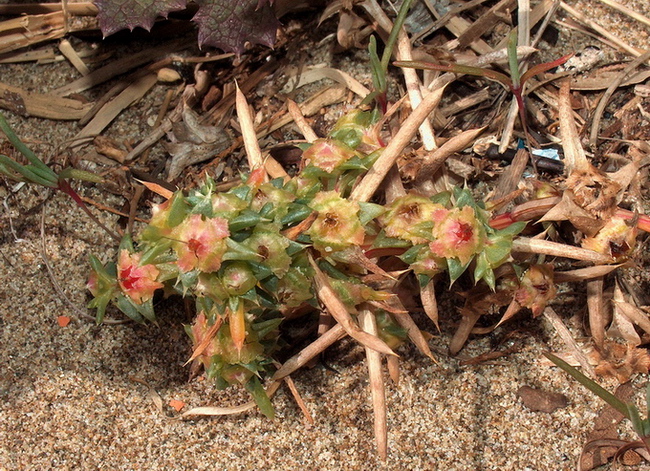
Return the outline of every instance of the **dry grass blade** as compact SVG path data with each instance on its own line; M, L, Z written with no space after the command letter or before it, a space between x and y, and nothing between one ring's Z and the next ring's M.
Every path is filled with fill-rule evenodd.
M518 0L501 0L484 13L458 36L457 40L460 48L466 48L486 33L490 31L502 20L503 16L507 12L512 11Z
M315 67L310 67L300 73L299 79L293 88L296 89L308 84L321 80L324 78L328 78L346 87L361 98L365 98L371 91L358 81L348 74L340 70L334 68L313 66Z
M338 103L346 99L346 88L339 86L333 87L326 87L304 102L298 105L303 116L311 116L317 113L324 107ZM288 124L292 121L291 115L287 114L276 121L269 127L265 127L257 133L257 137L260 139Z
M324 351L335 342L347 335L341 324L336 324L320 337L284 363L276 372L271 379L275 380L279 380L294 372Z
M89 137L93 137L99 134L124 110L144 96L157 82L157 78L155 74L149 74L142 77L130 85L114 99L105 105L85 127L75 136L74 141L79 141Z
M283 379L289 388L291 392L294 399L298 405L306 419L311 425L314 425L314 421L311 415L294 382L290 376L283 377Z
M169 43L150 48L114 61L100 68L94 70L89 74L50 92L54 95L61 97L84 91L130 71L159 58L173 52L177 53L192 45L191 41L185 39L170 41Z
M594 340L595 345L600 349L604 348L605 332L608 322L604 308L603 297L603 292L604 280L602 276L598 278L587 281L587 303L591 335Z
M188 364L194 360L203 353L213 340L218 331L223 323L223 317L218 317L214 324L210 327L201 341L196 347L193 352L191 356L184 365L184 366Z
M517 189L518 184L521 180L529 159L529 152L525 149L518 149L511 164L499 178L498 180L493 198L495 200L501 199L512 192Z
M629 75L640 65L650 59L650 49L627 65L623 71L612 81L600 100L594 112L594 115L590 131L590 137L589 142L591 147L595 147L597 143L598 133L603 112L614 92Z
M162 398L158 392L150 385L144 380L130 375L129 379L140 384L141 384L147 388L147 395L154 405L156 409L161 415L165 417L169 417L164 410L164 403Z
M611 258L591 250L576 247L545 240L532 239L523 237L513 240L512 251L535 254L542 254L579 260L591 262L598 264L602 264L611 263Z
M399 359L395 357L389 356L386 359L387 366L390 378L397 387L399 384L400 374Z
M613 0L598 0L602 3L611 7L620 12L629 16L637 21L641 22L647 26L650 26L650 19L647 17L642 15L636 11L629 8Z
M464 131L448 140L439 148L432 152L424 158L423 165L416 178L416 185L424 181L431 178L449 156L466 148L475 141L478 136L485 130L485 127L481 128Z
M0 107L13 111L20 115L26 115L57 120L76 120L80 119L92 108L92 104L87 104L75 99L63 98L49 94L41 94L27 91L23 89L5 84L0 82Z
M435 294L435 282L432 278L425 286L421 288L420 292L420 296L423 307L426 314L433 322L436 328L440 333L439 320L439 314L437 302Z
M606 29L602 27L595 22L589 19L582 13L567 4L563 1L560 2L560 7L579 22L596 32L611 42L617 47L636 57L641 54L639 51L612 34Z
M510 319L519 312L522 308L517 301L513 299L507 308L502 317L495 326L496 329L498 327Z
M215 407L209 406L193 408L183 413L179 418L183 420L188 420L198 416L214 416L233 415L242 413L257 407L256 401L250 401L238 406L224 407ZM265 390L269 398L272 397L279 387L282 382L277 380L271 382Z
M145 181L135 178L135 180L143 185L148 189L154 193L159 195L165 198L165 199L169 199L173 196L174 192L168 189L163 187L157 183Z
M615 265L600 265L584 268L559 272L555 272L554 277L554 281L557 283L573 282L582 281L595 278L602 277L614 271L623 266L623 264L617 264Z
M449 346L449 351L451 355L455 355L462 349L470 335L474 326L480 317L482 315L470 309L462 309L462 317L458 327L451 340Z
M420 81L415 70L411 69L404 69L403 73L412 109L419 107L423 100L422 94L420 90ZM376 0L366 0L360 4L386 32L390 32L393 28L393 24ZM408 61L412 60L412 54L411 43L406 32L402 29L398 36L395 55L398 61ZM428 150L432 150L436 148L435 138L431 124L429 120L425 118L417 124L422 138L423 147Z
M388 355L396 355L385 342L376 336L363 331L355 322L345 306L331 286L326 276L318 266L310 254L309 260L314 272L314 280L318 297L330 313L344 329L346 333L366 347Z
M385 391L381 367L381 354L373 349L366 347L366 356L368 364L369 382L371 391L374 416L374 427L375 437L380 458L385 461L387 457L387 417ZM376 320L373 313L364 309L359 314L359 319L364 331L373 336L377 335L377 329Z
M264 164L260 147L256 135L250 108L243 94L237 84L236 89L236 100L235 100L238 119L241 129L244 145L248 159L249 167L251 171L259 168L263 168Z
M570 80L566 79L562 81L558 98L559 125L564 155L565 170L568 175L572 174L574 170L589 172L591 166L581 145L579 136L573 116L570 97Z
M79 72L83 76L90 74L90 70L84 62L80 56L68 40L64 38L60 43L58 47L61 52L68 60Z
M78 24L74 25L70 22L66 22L66 15L60 11L38 15L24 15L18 18L11 19L0 22L0 54L12 51L46 41L62 38L68 33L85 30L90 28L85 25Z
M286 183L290 178L288 174L281 164L276 160L268 152L264 152L264 167L267 173L272 179L279 178L284 179Z
M645 312L636 306L625 300L625 299L619 284L616 283L615 288L615 292L613 300L615 311L618 310L620 313L647 333L650 334L650 320Z
M291 99L287 99L287 104L289 112L292 118L305 138L306 142L313 143L318 137L314 131L308 123L297 104Z
M438 364L430 349L426 339L411 317L410 315L401 302L396 296L386 301L392 309L390 311L401 327L405 329L410 339L422 353Z
M401 153L415 135L420 125L438 105L444 92L444 87L436 90L427 95L422 102L409 116L402 124L400 129L362 180L352 193L350 199L354 201L368 201L377 189Z
M588 359L579 347L562 321L552 308L548 307L544 311L544 316L551 324L564 342L569 351L582 367L588 376L595 377L595 373Z
M91 2L77 2L39 3L29 4L22 2L16 2L14 3L8 3L4 5L0 5L0 15L16 15L35 14L60 11L64 9L69 15L84 16L95 16L98 11L97 7Z

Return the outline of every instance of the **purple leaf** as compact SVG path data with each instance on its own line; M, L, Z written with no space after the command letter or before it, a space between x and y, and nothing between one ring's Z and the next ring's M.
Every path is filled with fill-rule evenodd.
M199 26L198 42L200 46L207 45L217 47L225 51L232 51L239 55L243 52L245 41L271 46L275 43L276 30L279 24L272 10L265 0L198 0L199 9L193 19Z
M187 0L94 0L99 11L98 15L99 25L104 36L110 35L120 30L127 28L131 30L139 26L149 31L159 16L166 17L172 11L183 10L186 6Z

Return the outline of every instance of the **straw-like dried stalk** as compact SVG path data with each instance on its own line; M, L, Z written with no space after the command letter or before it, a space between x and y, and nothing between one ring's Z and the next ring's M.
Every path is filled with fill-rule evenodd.
M387 457L387 417L385 391L381 367L381 354L373 349L366 347L366 356L368 364L369 383L371 391L374 416L374 427L375 437L380 458L385 461ZM360 311L359 316L360 323L364 331L373 336L377 335L377 328L375 316L371 311L365 309Z
M420 125L438 105L444 92L444 88L440 88L427 95L422 102L409 116L404 122L397 134L396 134L369 171L352 193L350 199L354 201L368 201L372 196L395 162L404 149L415 135Z

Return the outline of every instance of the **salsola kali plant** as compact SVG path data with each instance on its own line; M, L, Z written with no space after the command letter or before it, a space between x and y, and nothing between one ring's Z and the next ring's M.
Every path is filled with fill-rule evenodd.
M110 302L135 321L155 320L153 300L157 292L194 298L197 314L193 324L186 329L193 342L192 360L201 364L219 388L234 384L246 386L265 415L273 416L273 409L260 381L275 369L274 355L281 343L279 325L282 319L308 306L318 307L316 279L327 285L352 317L370 304L379 320L374 349L391 353L407 336L401 312L395 308L395 295L381 284L395 279L370 258L373 252L398 254L402 269L414 272L425 286L434 275L447 271L452 283L473 263L473 278L495 288L494 270L509 260L513 237L523 229L525 222L514 223L503 229L495 229L489 225L489 214L481 203L476 202L467 188L429 198L412 192L386 205L353 201L348 197L358 176L369 169L381 151L374 113L355 110L340 119L327 139L319 139L304 147L302 170L292 178L265 181L265 171L259 168L246 177L245 182L225 192L216 192L214 182L208 179L203 186L187 194L178 191L165 202L154 207L152 219L134 243L126 237L119 247L117 263L102 264L91 256L93 272L87 286L95 297L89 306L97 309L97 321L101 321Z

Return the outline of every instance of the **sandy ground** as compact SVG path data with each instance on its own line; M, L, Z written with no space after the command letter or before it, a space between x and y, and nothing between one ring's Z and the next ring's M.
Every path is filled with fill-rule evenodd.
M205 381L188 381L189 369L183 366L190 348L181 326L187 320L181 304L169 304L160 314L160 325L97 325L73 312L54 289L41 256L40 219L45 192L24 187L9 196L9 188L0 186L2 236L0 245L0 470L235 470L260 469L367 470L574 470L584 439L603 403L570 380L564 373L541 363L541 351L563 347L545 321L523 321L514 342L514 354L476 366L463 366L445 353L452 325L445 326L443 334L430 342L442 365L434 365L411 346L401 347L402 376L399 385L388 384L387 392L389 436L389 456L386 464L377 460L372 429L372 415L363 350L348 339L333 347L327 359L338 374L319 366L295 373L294 380L316 422L309 426L287 389L281 389L272 400L278 416L273 422L256 411L237 416L181 422L167 402L175 398L188 406L239 404L248 399L238 390L217 391ZM45 201L45 245L52 269L68 297L80 307L88 301L84 288L90 252L110 259L115 248L111 241L62 195ZM35 119L25 120L9 115L18 132L30 142L60 144L76 133L74 125ZM75 72L66 64L43 66L29 64L17 66L0 65L3 81L36 80L47 73L49 89L69 82ZM549 414L527 410L515 393L524 384L566 394L570 405ZM473 339L461 356L469 357L490 351L510 326L490 336ZM117 120L110 132L140 134L146 130L145 121L128 115ZM581 8L602 23L621 20L597 13L603 7L594 0ZM648 29L627 39L638 47L647 46ZM61 328L56 321L59 314L73 317L70 324ZM645 1L626 2L649 15ZM108 201L93 189L83 189L88 196ZM433 332L433 327L420 318L421 327ZM154 395L162 397L162 411L156 405ZM579 301L568 309L580 310Z

